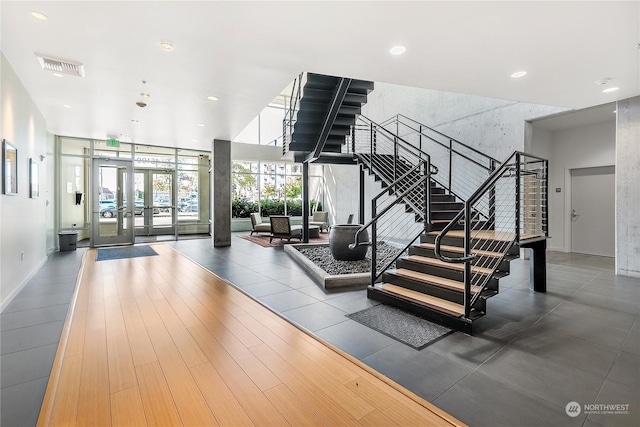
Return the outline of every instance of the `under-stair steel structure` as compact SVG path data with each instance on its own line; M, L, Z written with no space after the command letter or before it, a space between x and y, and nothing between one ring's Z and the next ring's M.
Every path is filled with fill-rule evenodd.
M437 323L471 334L473 321L486 314L487 299L499 293L499 279L509 274L509 261L520 256L520 248L531 248L532 282L535 291L546 292L546 271L545 254L547 231L548 160L521 152L515 152L501 162L478 150L403 115L397 115L379 125L361 115L359 111L374 83L305 73L294 82L290 106L284 121L283 153L300 162L359 164L361 169L361 196L364 190L362 174L366 171L381 183L382 189L371 201L371 219L361 228L352 246L365 244L371 246L372 269L368 297L411 312ZM371 240L360 244L359 233L367 229Z

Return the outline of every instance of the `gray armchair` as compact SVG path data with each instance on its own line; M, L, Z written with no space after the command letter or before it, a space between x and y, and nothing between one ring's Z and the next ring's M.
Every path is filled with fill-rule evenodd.
M282 239L287 238L288 241L290 241L292 237L302 240L302 226L298 225L291 225L289 216L282 216L272 215L270 217L271 225L271 229L270 244L274 237Z
M250 234L252 236L254 232L258 233L262 232L269 233L271 232L271 223L263 223L261 217L259 213L251 213L250 215L252 226L252 230Z
M324 228L328 230L328 212L324 211L317 211L313 213L313 216L309 222L310 227L311 226L317 226L319 227L321 232Z

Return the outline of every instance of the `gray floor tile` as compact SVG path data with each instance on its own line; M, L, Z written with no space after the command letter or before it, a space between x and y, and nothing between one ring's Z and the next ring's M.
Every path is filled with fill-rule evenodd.
M281 283L274 280L268 280L268 281L250 284L245 286L239 285L238 286L251 295L255 297L260 297L293 290L291 288Z
M7 427L28 427L36 425L49 377L45 377L30 381L9 387L2 388L1 397L1 408L0 425Z
M608 374L618 353L617 349L593 343L566 335L546 327L532 327L524 334L516 338L508 344L507 348L513 348L531 355L542 357L546 360L591 372L603 378Z
M332 289L327 290L323 289L320 285L314 284L314 285L297 288L297 290L315 298L318 300L324 301L330 299L338 297L343 294L338 290L330 290Z
M623 345L622 350L626 352L635 354L640 356L640 332L630 331Z
M431 351L427 348L419 351L397 342L362 359L363 362L390 378L406 387L427 400L432 401L454 385L473 370L472 369L451 359Z
M629 405L627 413L612 413L603 413L596 409L594 410L600 414L592 414L588 415L588 420L597 425L608 426L622 426L637 427L640 423L640 396L637 383L634 385L620 383L607 379L603 385L597 398L593 403L607 405L616 404Z
M42 296L22 299L13 301L8 305L6 309L2 311L3 314L25 310L30 310L39 308L48 307L65 304L68 304L71 298L72 291L57 294L50 296Z
M640 332L640 316L637 316L631 328L631 330L636 332Z
M439 408L455 416L463 422L475 427L493 427L500 426L523 427L560 426L581 426L586 417L582 416L572 418L567 415L564 408L548 402L519 389L513 387L507 382L499 381L494 378L475 371L456 384L433 402Z
M352 320L350 320L316 331L316 335L359 359L366 357L390 345L397 343L395 340L371 329Z
M587 315L575 317L561 316L556 315L555 311L538 322L533 328L538 328L563 334L584 340L589 342L606 346L615 349L621 348L627 335L627 330L619 327L611 327L603 323L597 319L591 318Z
M345 312L329 305L325 302L318 302L306 306L281 312L283 315L312 332L349 320L348 319Z
M640 308L638 301L624 300L612 298L585 292L580 292L572 297L572 301L579 303L617 312L630 313L628 314L637 315Z
M315 298L295 290L287 291L272 295L268 295L258 298L264 303L276 311L280 312L304 306L318 302Z
M638 386L640 377L640 359L638 355L621 351L618 355L607 377L609 379L616 382Z
M64 325L64 321L59 321L55 322L47 323L21 328L1 332L1 354L4 355L25 350L59 342L62 329Z
M606 376L600 375L548 359L545 355L533 355L510 346L500 350L479 367L478 371L490 377L506 382L523 391L537 396L555 405L563 406L572 401L593 401Z
M2 355L0 367L1 371L1 378L0 382L3 388L29 381L40 378L47 377L50 373L57 348L57 344L53 344L44 346L18 352Z
M69 291L73 292L75 288L75 282L67 282L69 283L58 284L55 286L27 286L16 296L16 300L26 298L41 296L45 296L68 293Z
M238 272L225 277L224 278L230 281L235 285L243 288L250 285L262 282L266 282L270 280L269 278L259 273L254 272L250 271L244 272Z
M553 310L552 314L559 315L566 317L580 320L597 322L598 325L614 328L618 328L628 330L634 322L636 315L629 313L617 311L615 309L605 308L587 304L583 302L578 302L572 299L561 304Z
M66 319L68 308L68 304L63 304L55 306L42 308L31 310L26 310L10 313L4 313L0 315L0 322L1 330L4 331L57 321L61 321Z
M298 273L287 276L274 279L292 288L297 289L303 288L311 286L318 286L318 284L311 278L305 274L301 273Z
M337 297L326 300L326 303L350 314L375 306L379 304L379 302L367 298L366 290L362 290L360 291L346 293Z
M428 346L428 349L441 355L471 368L475 368L484 362L506 344L479 335L470 336L459 332L455 332L443 338Z

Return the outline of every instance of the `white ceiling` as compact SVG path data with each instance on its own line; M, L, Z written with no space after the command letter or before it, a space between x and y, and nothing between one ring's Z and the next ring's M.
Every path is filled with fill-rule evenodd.
M301 70L432 89L580 109L640 95L640 2L552 2L344 2L321 2L109 1L1 1L1 50L47 120L48 129L55 134L96 138L127 135L136 143L209 149L212 138L233 139ZM54 77L39 67L35 52L84 63L85 77ZM605 95L594 81L611 77L611 85L621 89ZM390 56L389 49L398 43L408 47L402 56ZM142 91L151 95L144 110L135 105ZM160 40L172 40L175 50L169 53L159 49ZM510 73L523 69L529 72L523 79L510 79ZM30 13L36 9L49 17L46 21L35 20ZM205 100L208 95L219 96L217 103Z

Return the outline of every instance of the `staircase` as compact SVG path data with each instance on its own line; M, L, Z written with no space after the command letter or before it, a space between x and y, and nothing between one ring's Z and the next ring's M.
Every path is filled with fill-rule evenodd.
M371 220L362 227L352 245L371 245L372 269L368 297L415 313L434 322L471 334L473 322L486 314L487 299L499 293L499 279L509 274L509 261L519 257L521 247L533 248L535 289L544 293L546 284L544 256L547 234L547 161L525 153L515 152L502 162L422 124L400 115L378 125L360 114L360 110L373 86L372 82L307 73L303 73L293 83L291 99L283 125L283 155L297 162L357 164L380 182L383 188L371 201ZM369 229L370 242L360 243L359 233Z
M359 163L382 183L384 190L376 198L384 196L388 199L374 207L380 201L375 199L372 206L372 220L362 228L372 230L372 283L368 289L368 297L419 315L437 323L471 334L473 322L486 314L487 299L499 293L499 280L509 274L510 261L519 257L521 247L534 247L538 249L535 256L543 259L546 227L547 161L518 151L501 163L472 149L474 156L465 156L463 144L451 139L443 143L428 135L424 126L419 130L422 144L407 143L405 131L402 137L371 122L357 130L358 121L352 134L353 150ZM397 240L398 228L393 226L399 217L386 207L392 204L405 206L405 212L415 212L415 221L425 226L417 234L407 233ZM429 162L431 157L421 149L435 144L446 149L449 158L444 167L416 168L414 160ZM391 262L378 262L378 244L388 244L392 239L397 245L397 255ZM428 171L428 185L415 185L419 169ZM478 169L482 169L484 177L473 193L468 191L469 182L478 181ZM369 141L365 135L372 135ZM429 154L435 151L431 146ZM471 172L473 177L465 178Z
M353 155L343 152L345 139L367 100L367 96L374 88L374 82L310 73L302 73L294 82L291 95L291 103L283 124L283 155L297 162L353 163Z

